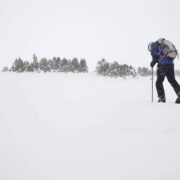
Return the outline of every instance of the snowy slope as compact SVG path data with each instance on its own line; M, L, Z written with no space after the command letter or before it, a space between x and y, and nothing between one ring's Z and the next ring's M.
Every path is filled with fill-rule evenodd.
M1 85L0 92L0 179L5 180L116 180L180 180L180 122L179 113L180 105L174 104L176 96L166 79L165 85L167 97L167 104L151 103L151 82L150 78L129 79L125 80L120 78L116 79L108 78L97 76L93 73L85 74L60 74L56 73L48 74L30 74L0 73L0 81ZM154 91L155 98L156 100L156 92ZM180 78L176 79L180 82Z

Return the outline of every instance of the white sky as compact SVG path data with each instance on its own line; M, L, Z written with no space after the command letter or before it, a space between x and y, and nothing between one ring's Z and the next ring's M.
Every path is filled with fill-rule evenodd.
M105 58L109 61L117 61L120 63L126 63L135 66L148 66L151 59L147 47L148 43L162 37L164 37L172 41L180 52L180 27L179 23L180 11L180 0L121 0L0 0L0 68L6 65L11 65L15 58L21 57L25 60L32 60L33 52L40 58L45 57L49 58L55 56L70 58L76 57L81 58L86 58L90 70L94 70L98 60ZM177 59L177 65L180 65Z

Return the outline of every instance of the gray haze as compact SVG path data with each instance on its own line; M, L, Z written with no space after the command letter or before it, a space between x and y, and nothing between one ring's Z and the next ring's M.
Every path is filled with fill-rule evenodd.
M180 51L180 27L179 23L180 11L180 1L176 0L152 0L150 1L140 0L66 0L0 0L0 68L6 65L11 65L14 60L19 56L26 60L31 60L34 52L40 58L45 57L49 58L55 56L70 58L77 57L86 59L91 71L94 69L98 60L105 58L109 61L116 61L129 64L136 66L148 66L151 59L147 50L147 44L151 41L155 40L160 37L164 37L172 41ZM176 60L178 67L180 63Z

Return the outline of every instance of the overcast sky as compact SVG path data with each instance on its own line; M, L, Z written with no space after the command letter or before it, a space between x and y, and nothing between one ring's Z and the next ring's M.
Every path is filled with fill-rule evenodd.
M179 23L180 11L180 0L121 0L0 0L0 68L6 65L11 65L15 58L21 57L25 60L31 60L34 52L40 58L45 57L49 58L56 56L70 58L77 57L86 59L91 71L94 69L98 60L104 58L110 61L117 61L120 63L126 63L130 65L139 66L148 66L151 59L147 47L148 43L161 37L165 37L173 42L180 52L180 27ZM177 59L176 63L180 68L180 64Z

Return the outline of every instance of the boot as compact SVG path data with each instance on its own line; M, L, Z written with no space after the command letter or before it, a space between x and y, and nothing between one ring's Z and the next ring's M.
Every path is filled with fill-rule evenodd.
M158 103L159 102L161 102L165 103L166 102L166 98L164 97L159 97Z
M176 104L180 104L180 91L178 94L178 97L175 102Z

